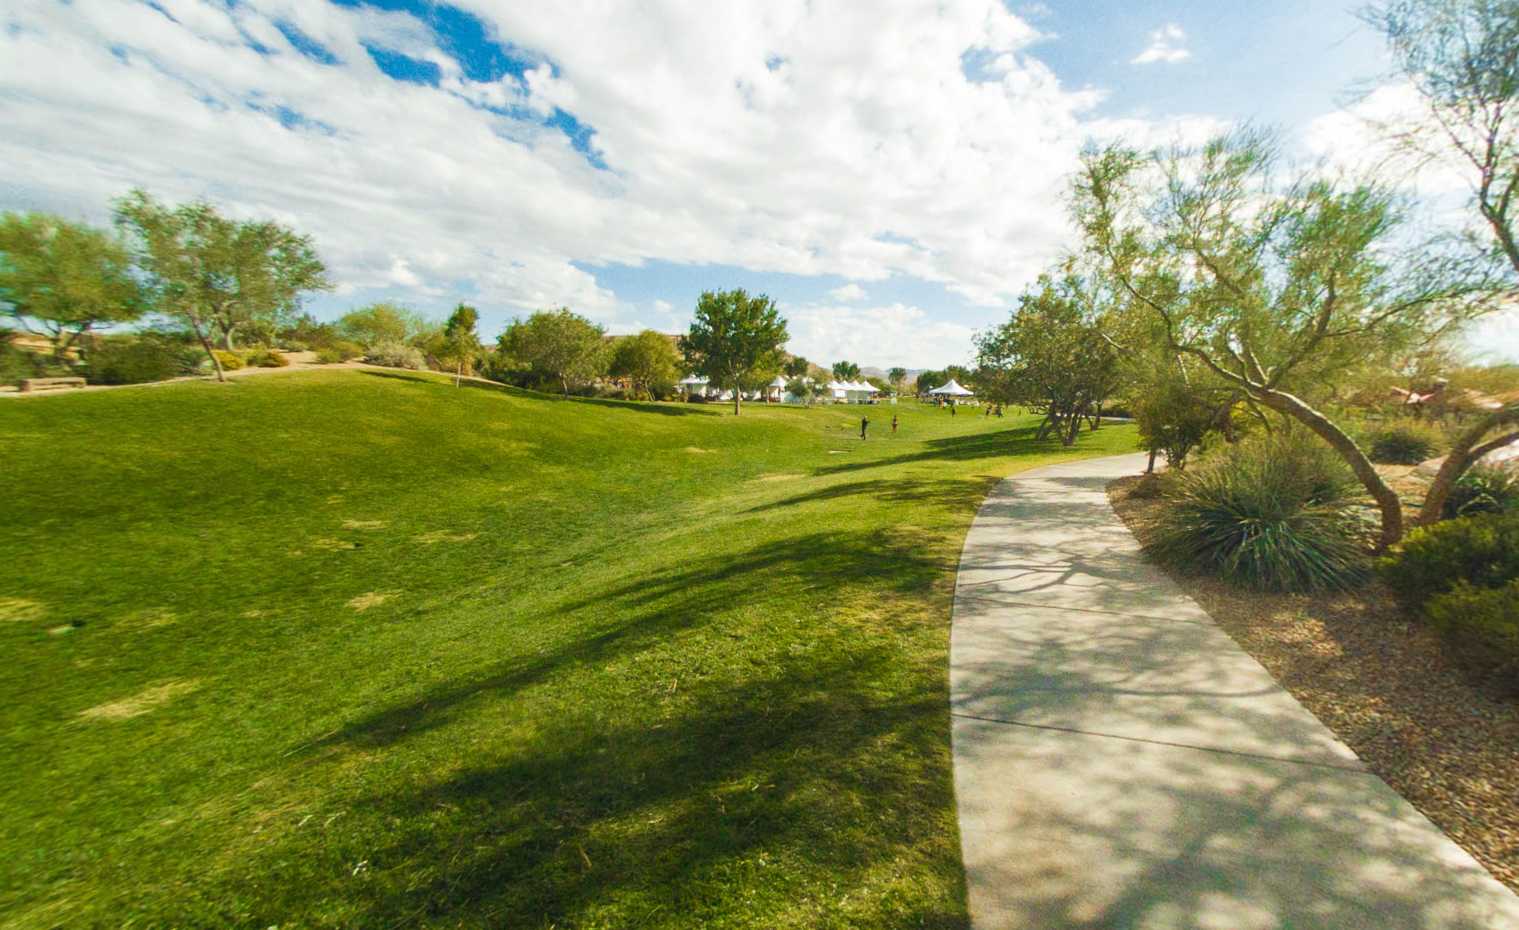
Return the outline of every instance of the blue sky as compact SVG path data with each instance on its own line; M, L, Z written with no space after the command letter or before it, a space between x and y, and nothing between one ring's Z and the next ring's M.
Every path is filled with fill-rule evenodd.
M774 295L791 321L792 348L817 360L920 367L967 360L973 332L1005 318L1016 292L1071 241L1059 197L1080 145L1089 137L1195 141L1243 119L1278 127L1295 155L1341 159L1365 147L1364 126L1341 111L1356 88L1371 89L1386 66L1379 40L1340 4L1159 2L1003 3L998 0L896 0L871 4L746 0L694 6L673 0L628 4L462 0L457 5L316 0L156 0L23 0L0 15L0 117L10 129L0 141L0 208L47 209L103 221L110 199L139 184L168 199L210 197L238 215L272 216L313 234L339 288L310 302L326 318L373 299L396 299L438 316L460 298L479 305L487 334L534 308L567 305L617 331L683 329L701 289L740 286ZM1506 319L1476 335L1477 343L1519 358L1519 324Z

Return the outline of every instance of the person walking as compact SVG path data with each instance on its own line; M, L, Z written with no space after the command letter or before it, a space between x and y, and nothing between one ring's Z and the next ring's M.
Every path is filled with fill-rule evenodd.
M950 400L949 404L951 411L952 416L957 416L957 409L958 405L954 400Z
M892 435L896 435L898 427L898 417L895 413L892 418L891 425L891 431Z
M867 439L867 432L870 420L866 417L862 417L860 431L862 440Z

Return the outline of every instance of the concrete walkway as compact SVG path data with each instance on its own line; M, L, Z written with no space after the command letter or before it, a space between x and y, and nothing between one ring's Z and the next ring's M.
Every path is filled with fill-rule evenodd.
M979 929L1137 928L1442 930L1519 928L1519 899L1378 778L1162 574L1145 563L1134 539L1106 502L1105 486L1111 479L1143 470L1144 456L1124 456L1045 468L1004 481L989 495L968 535L957 579L951 653L954 772L973 926Z

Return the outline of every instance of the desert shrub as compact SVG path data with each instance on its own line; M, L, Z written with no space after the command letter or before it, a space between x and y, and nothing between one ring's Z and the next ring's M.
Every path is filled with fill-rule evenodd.
M1432 625L1456 645L1461 656L1471 663L1498 671L1519 686L1519 578L1501 587L1493 588L1479 587L1463 581L1448 592L1436 596L1427 603L1425 612Z
M1347 510L1351 477L1334 455L1324 456L1310 436L1281 432L1257 437L1221 449L1194 468L1171 478L1152 551L1159 560L1180 568L1208 573L1250 589L1278 591L1310 591L1347 589L1364 580L1368 568L1367 551L1358 526Z
M425 359L421 351L404 343L386 342L375 345L369 349L365 357L368 362L376 365L414 370L420 370L426 367Z
M1374 462L1386 464L1416 465L1434 456L1443 448L1444 438L1438 428L1414 420L1405 420L1380 425L1368 431L1364 437L1369 456Z
M1486 466L1478 466L1470 469L1454 484L1444 504L1443 515L1447 518L1519 510L1519 474L1506 468Z
M241 354L224 350L213 350L213 354L216 358L223 370L230 371L242 369L246 364L244 358Z
M332 364L345 362L363 355L363 349L355 343L344 340L336 340L330 345L316 349L316 361L321 364Z
M166 380L182 373L183 368L179 354L172 345L155 338L126 337L102 340L90 348L84 359L84 375L89 382L103 384L135 384Z
M261 348L248 351L244 357L245 364L253 367L270 368L288 367L289 359L280 351L268 348Z
M1164 495L1168 482L1160 473L1148 473L1143 475L1131 488L1128 496L1135 499L1145 500L1158 498Z
M0 330L0 384L15 384L24 379L39 376L43 357L13 345L7 332Z
M1388 585L1413 607L1422 607L1436 596L1452 591L1463 582L1476 587L1498 589L1519 578L1519 510L1500 514L1485 514L1444 521L1412 531L1396 552L1382 560L1379 567Z

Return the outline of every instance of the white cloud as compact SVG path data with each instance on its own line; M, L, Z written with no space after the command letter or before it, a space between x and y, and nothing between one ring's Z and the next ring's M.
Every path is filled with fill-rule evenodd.
M851 282L829 291L829 296L838 301L850 302L864 300L867 296L866 291L857 283Z
M1186 35L1182 27L1174 23L1169 23L1150 33L1148 46L1129 62L1136 65L1156 63L1177 63L1188 59L1191 55L1190 51L1185 47Z
M919 307L895 303L890 305L871 307L812 305L783 308L791 338L788 345L791 351L824 366L840 360L875 366L932 367L966 363L972 353L973 330L969 326L935 319Z
M465 295L492 319L561 303L607 323L633 313L585 267L659 260L875 282L897 275L938 283L975 304L1004 304L1061 248L1071 234L1060 199L1100 90L1067 90L1029 50L1040 34L998 0L906 0L877 4L813 4L803 0L744 0L695 6L672 0L633 5L507 0L459 0L495 36L530 56L525 76L475 81L425 24L407 13L287 0L248 0L234 5L182 0L151 6L126 0L20 0L0 30L1 207L38 208L104 220L108 201L138 184L169 200L207 196L238 216L274 216L312 234L343 294L382 293L441 305ZM392 80L375 65L365 46L379 46L437 65L437 87ZM546 119L557 109L580 121L603 171ZM277 26L288 23L327 49L336 61L320 63L296 49ZM901 308L873 319L906 321L941 340L949 334L920 309ZM883 352L904 363L917 336L882 323ZM961 68L968 52L993 64L973 80Z

